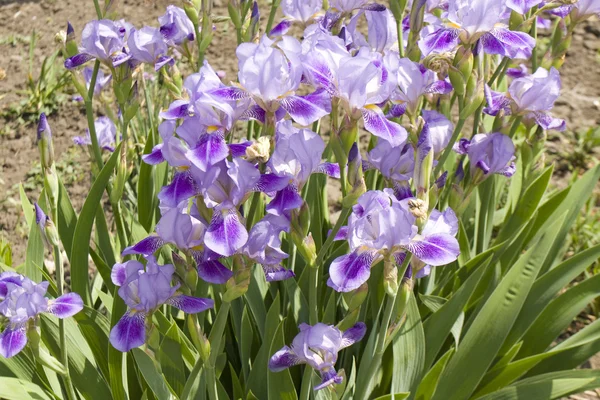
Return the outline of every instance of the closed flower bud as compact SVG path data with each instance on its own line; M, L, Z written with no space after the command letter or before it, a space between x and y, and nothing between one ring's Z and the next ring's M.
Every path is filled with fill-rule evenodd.
M301 255L304 259L309 265L314 266L317 256L316 249L316 245L313 238L310 232L307 237L302 238L295 234L292 229L292 238L297 247L297 248Z
M194 25L194 26L198 26L199 22L199 16L198 18L199 11L196 7L192 1L186 0L182 3L184 4L183 8L187 17L191 20Z
M223 296L223 301L230 302L242 296L247 292L250 282L251 270L245 260L240 254L233 257L233 277L228 280L226 284L227 290Z
M204 333L199 339L200 348L199 349L201 359L205 362L209 360L211 351L211 346L210 342Z
M48 123L45 113L40 114L39 122L37 130L37 142L40 153L41 160L41 164L43 168L47 168L51 167L54 163L54 155L52 139L52 134L51 129Z
M453 184L451 190L450 189L449 203L449 207L453 209L453 210L457 210L461 208L463 202L464 196L464 191L459 185Z
M393 257L389 257L384 260L384 265L383 280L384 288L386 292L389 296L395 296L398 290L398 270L395 261Z
M348 311L352 312L358 309L362 305L368 294L368 283L363 283L359 288L353 291L343 293L344 300L348 306Z
M53 208L57 208L58 204L59 189L59 185L57 173L54 164L50 168L46 168L44 172L44 185L50 202L53 206Z
M75 32L72 25L68 21L67 26L66 36L64 42L66 54L63 55L66 57L72 57L79 53L78 46L76 42Z

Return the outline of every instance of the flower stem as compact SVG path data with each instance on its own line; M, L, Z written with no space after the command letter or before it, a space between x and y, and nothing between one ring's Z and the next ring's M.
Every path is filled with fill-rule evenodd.
M496 80L500 80L502 79L507 67L510 60L508 57L504 57L503 59L496 69L494 73L488 82L488 86L492 86Z
M100 62L96 60L93 71L91 79L87 97L85 100L86 115L88 124L88 127L92 144L92 148L95 160L98 167L98 172L101 171L104 165L102 159L99 145L95 128L94 114L93 109L93 99L94 89L96 81L100 66Z
M199 358L193 368L184 387L181 397L182 400L187 400L192 394L192 388L197 378L200 374L202 372L202 368L204 364L201 358Z
M463 119L459 119L451 139L448 145L444 151L435 169L433 177L437 178L442 170L446 161L449 156L454 144L457 140L464 126L466 119L462 118Z
M511 129L509 133L509 137L512 139L516 133L522 121L522 117L516 117L511 127Z
M100 7L99 2L98 0L94 0L95 11L96 11L97 16L98 20L102 19L103 17L102 12Z
M268 36L272 28L277 10L279 6L281 0L273 0L272 3L268 20L265 32Z
M302 383L301 390L299 398L299 400L310 400L311 393L312 379L312 368L308 365L306 365L302 379Z
M209 397L212 400L218 400L218 392L215 371L215 367L218 354L225 329L229 311L231 306L230 302L222 302L212 329L210 333L209 339L211 346L211 352L206 370L207 385Z
M309 268L309 309L310 313L309 318L310 324L313 325L317 323L318 321L318 276L321 269L317 266L313 268Z

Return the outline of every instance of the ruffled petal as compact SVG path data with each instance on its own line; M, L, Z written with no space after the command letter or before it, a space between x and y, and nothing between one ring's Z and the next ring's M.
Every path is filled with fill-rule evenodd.
M295 122L306 127L326 115L330 114L332 108L331 105L331 99L328 93L323 89L319 89L313 93L305 96L298 96L294 95L288 96L281 101L281 106L285 109Z
M204 311L213 307L214 305L214 300L207 298L199 298L190 296L182 295L173 296L166 303L181 310L185 313L190 314L195 314Z
M423 262L432 266L439 266L448 264L456 260L460 252L460 248L456 238L446 233L438 233L425 236L417 235L405 248L412 253Z
M205 235L205 245L211 250L220 255L228 257L236 253L239 249L245 245L248 239L248 233L245 227L240 221L237 212L233 210L223 211L225 212L216 211Z
M111 330L109 340L113 347L120 351L125 352L141 346L145 343L145 338L146 334L145 329L145 322L146 314L129 310L118 322Z
M211 166L227 158L229 154L229 148L226 143L224 138L221 134L216 133L212 134L205 134L201 136L198 143L195 148L188 151L187 154L187 158L198 168L202 171L206 171Z
M54 300L49 301L49 306L48 311L56 316L61 319L70 317L76 314L83 309L83 302L80 296L76 293L69 293L61 296Z
M366 108L362 109L364 124L365 129L374 135L386 140L390 143L393 148L401 145L406 141L408 134L406 130L400 125L387 119L381 110L377 107L375 108Z
M25 325L19 325L15 326L10 326L5 329L0 335L0 354L5 358L10 358L18 354L26 346L27 342L26 329Z
M349 292L356 289L366 282L370 276L370 272L371 266L376 257L376 251L367 251L360 253L355 251L352 253L336 258L332 263L329 269L330 276L327 285L339 292Z
M449 52L456 48L459 42L459 35L460 31L456 29L439 29L420 40L418 44L424 56L426 56L432 53L442 53Z
M290 347L285 346L278 351L270 358L269 363L269 369L274 372L279 372L284 370L290 367L303 363L303 361L294 353Z

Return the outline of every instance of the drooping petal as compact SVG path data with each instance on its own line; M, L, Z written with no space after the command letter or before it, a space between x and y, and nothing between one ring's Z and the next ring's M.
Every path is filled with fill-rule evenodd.
M439 29L420 40L418 44L424 56L426 56L432 53L443 53L451 51L459 44L459 35L460 31L456 29Z
M531 114L533 118L539 126L546 130L551 130L562 131L566 130L566 124L565 120L552 117L550 114L542 112L536 112Z
M295 273L291 270L285 268L280 265L262 265L263 270L265 274L266 280L267 282L280 281L290 278L294 277Z
M186 155L191 162L202 171L206 171L211 166L225 159L229 154L229 148L226 143L224 137L220 134L216 133L214 134L205 134L201 136L197 145L194 149L189 150Z
M321 164L318 167L316 172L322 173L329 176L333 178L340 179L340 174L341 174L339 165L340 164L336 163L325 162Z
M54 300L49 301L49 305L48 312L53 314L59 318L67 318L72 316L76 314L83 309L83 302L80 296L76 293L69 293L63 295L59 297Z
M393 148L401 145L406 141L408 135L406 130L400 125L387 119L381 110L377 107L373 108L363 108L362 111L365 129L376 136L386 140L390 143Z
M271 37L279 37L285 35L288 31L292 25L292 21L284 19L274 27L272 29L269 33L270 38Z
M165 244L164 240L161 237L153 235L141 240L141 241L132 246L125 248L122 253L123 256L135 254L150 255L154 253Z
M69 69L70 70L82 65L95 58L94 56L88 54L80 53L65 60L64 64L65 68Z
M335 75L329 66L326 62L315 57L305 60L304 67L306 72L309 76L311 83L317 87L322 88L331 95L335 95L337 92L335 81Z
M300 208L302 205L303 200L298 191L293 185L289 185L282 190L278 191L274 199L268 204L266 208L267 212L277 215L285 215L288 211Z
M505 94L491 90L491 88L486 84L484 90L487 106L483 110L487 115L495 116L502 110L508 115L510 115L511 111L510 107L511 101Z
M305 96L300 96L294 95L288 96L281 101L282 107L287 111L294 121L304 126L309 125L331 112L331 100L328 93L323 89L319 89L313 93Z
M162 150L164 143L159 143L161 144L155 145L150 154L146 154L142 156L142 160L147 164L152 165L156 165L161 163L165 161L165 158L163 157Z
M215 212L212 220L205 234L205 245L211 250L218 254L228 257L236 253L248 241L248 232L245 227L240 221L236 210L226 210L222 212Z
M269 369L274 372L279 372L284 370L290 367L303 363L303 360L298 357L292 350L289 346L285 346L278 351L270 358L269 363Z
M376 257L376 251L367 251L360 253L355 251L349 254L339 257L333 261L329 269L330 276L327 285L339 292L348 292L356 289L369 279L371 266Z
M490 54L496 54L511 58L528 58L536 44L535 40L529 35L527 33L511 31L504 28L496 28L491 31L483 35L480 40L481 45L485 53Z
M158 195L159 200L161 201L161 205L172 208L177 207L182 202L196 195L197 193L197 189L193 177L187 172L180 172L175 174L171 183L168 185L162 188Z
M20 352L27 344L26 327L23 323L22 325L12 326L7 327L0 335L0 354L5 358L10 358L14 356Z
M170 104L167 110L160 113L158 117L168 120L172 120L182 118L189 116L190 112L191 105L188 101L184 100L177 100Z
M425 236L417 235L405 248L412 253L418 258L425 263L434 266L439 266L448 264L456 260L460 252L459 244L456 238L451 235L444 233L438 233Z
M430 94L446 94L450 93L453 89L452 84L444 80L439 80L434 82L426 88L425 93Z
M216 284L224 284L233 276L233 272L217 260L202 260L197 262L198 276L205 281L209 283Z
M146 334L145 329L145 320L146 316L144 313L128 310L113 328L110 333L109 340L113 347L122 352L126 352L134 348L142 346L145 342L145 338Z
M172 306L176 307L186 313L191 314L195 314L204 311L213 307L214 305L214 300L207 298L199 298L190 296L182 295L177 295L169 299L167 303Z
M346 348L359 341L363 338L366 333L367 328L365 323L359 322L353 326L345 331L344 331L341 345L340 349Z
M343 382L343 377L337 373L334 369L330 369L321 373L322 380L320 384L314 387L314 390L317 391L322 389L333 384L339 384Z
M117 286L121 286L125 283L127 276L127 274L126 263L118 263L113 266L113 267L111 271L111 279L113 283Z
M219 98L228 101L235 101L250 98L250 94L244 90L236 87L220 87L222 88L215 89L209 92L213 97Z
M263 174L255 186L253 191L260 191L266 193L271 193L279 191L285 188L289 184L290 178L285 176L281 176L274 174Z

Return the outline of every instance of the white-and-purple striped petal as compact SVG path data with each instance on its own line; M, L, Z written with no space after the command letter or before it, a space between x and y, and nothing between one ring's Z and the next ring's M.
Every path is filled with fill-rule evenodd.
M207 298L200 298L184 295L183 294L174 296L168 300L167 304L168 304L177 308L188 314L195 314L204 311L213 307L214 305L214 300Z
M530 58L532 50L536 45L536 42L528 33L512 31L504 28L496 28L481 37L480 42L484 52L488 54L496 54L511 58Z
M333 178L340 179L341 173L340 168L338 163L336 163L324 162L319 165L316 171L316 172L325 174L326 175Z
M362 322L358 322L353 326L345 331L344 331L340 348L341 349L348 347L361 340L364 336L366 334L367 328L366 324Z
M450 93L453 89L451 83L444 80L438 80L429 85L425 90L425 93L430 94L446 94Z
M281 176L274 174L262 174L259 180L253 189L253 191L258 191L266 193L273 193L282 190L289 185L290 178L286 176Z
M295 273L291 270L285 268L280 265L262 265L262 266L267 282L280 281L288 279L294 277Z
M293 95L285 97L281 102L281 106L285 109L295 122L306 127L331 112L331 99L328 93L324 89L320 89L306 96L301 96Z
M355 251L349 254L336 258L331 264L329 271L330 276L327 285L339 292L349 292L358 288L367 281L370 276L371 265L376 257L376 252L370 250L362 252Z
M140 254L148 256L154 253L166 243L162 238L158 236L153 235L144 239L132 246L125 248L122 253L123 256L136 254Z
M225 159L226 159L229 154L229 149L222 134L218 133L211 134L205 134L201 136L198 143L195 148L188 151L186 155L189 160L198 168L202 171L207 171L208 168Z
M502 109L506 115L511 115L511 109L510 107L511 101L505 94L491 90L491 88L486 84L484 90L487 106L483 110L487 115L496 116Z
M82 65L95 58L94 56L88 54L82 53L80 53L66 59L64 63L65 68L71 70L76 68Z
M10 358L14 356L20 352L25 347L27 343L26 328L24 324L20 325L14 326L8 326L0 335L0 354L5 358Z
M172 182L168 185L162 188L158 195L161 205L171 208L175 208L183 201L195 196L199 192L192 176L188 171L183 172L179 172L174 175Z
M122 286L125 282L127 278L126 263L116 263L113 267L111 271L111 282L117 286Z
M364 124L365 129L374 135L386 140L390 143L393 148L401 145L406 141L408 134L406 130L400 125L387 119L379 107L375 108L366 108L362 109Z
M142 346L145 342L146 331L145 330L145 321L146 315L141 312L137 312L133 310L128 310L113 328L110 333L109 340L113 347L122 352L126 352L134 348Z
M441 53L450 52L458 46L459 42L459 37L460 31L456 29L448 29L442 28L428 35L424 38L420 40L418 44L424 56L426 56L432 53Z
M142 159L146 164L153 165L157 165L165 161L165 157L164 159L162 152L162 149L164 145L165 144L161 143L157 145L156 145L149 154L142 155Z
M443 233L436 233L425 236L416 235L406 247L406 249L416 256L419 259L425 263L434 266L439 266L448 264L456 260L460 252L459 244L456 238L449 234Z
M527 117L534 119L539 126L546 130L551 130L562 131L566 130L566 122L565 120L552 117L550 114L543 112L536 112L531 114Z
M80 296L76 293L69 293L63 295L59 297L54 300L50 300L48 304L49 306L48 311L56 316L61 319L70 317L76 314L83 309L83 302Z
M211 250L220 255L228 257L236 253L239 249L245 245L248 239L248 232L245 227L240 221L237 211L233 210L225 210L223 211L215 211L214 215L205 235L205 245Z
M191 104L186 100L177 100L172 102L167 110L159 113L159 117L168 120L173 120L188 117L190 114Z
M228 86L212 90L208 93L212 96L223 100L230 101L235 101L250 98L250 94L244 90L240 88Z
M295 354L289 346L285 346L278 351L270 358L269 363L269 369L274 372L279 372L291 367L305 362Z

